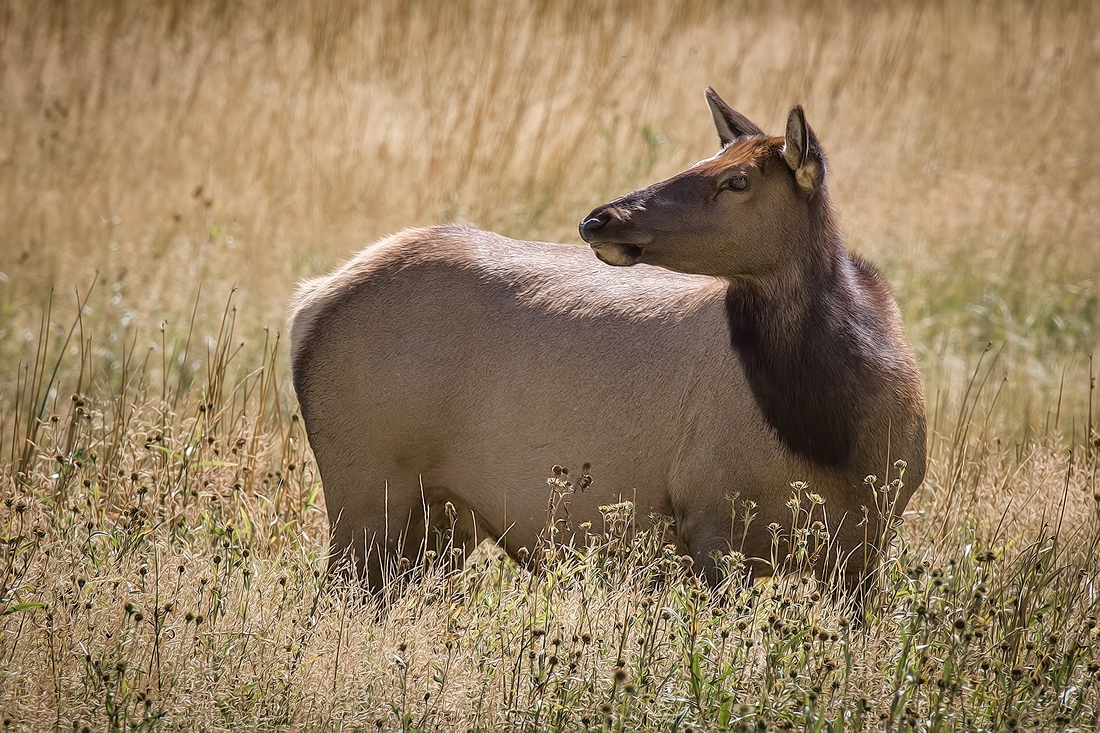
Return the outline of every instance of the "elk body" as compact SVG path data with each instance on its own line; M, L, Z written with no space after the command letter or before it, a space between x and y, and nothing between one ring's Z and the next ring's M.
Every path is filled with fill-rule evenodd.
M600 526L599 506L629 498L642 518L652 511L673 517L676 542L713 579L718 552L743 551L756 574L774 572L773 524L792 526L791 482L803 481L825 504L810 508L831 534L831 559L817 563L818 573L842 567L850 583L872 565L884 532L883 510L899 516L925 470L925 426L921 386L895 303L877 271L845 250L830 207L824 156L799 107L790 112L785 136L769 137L707 89L707 97L723 147L716 155L671 178L596 208L579 226L587 247L515 240L465 227L410 229L371 245L330 275L303 284L294 300L291 331L294 384L321 475L331 524L334 562L349 552L375 588L381 583L383 562L423 552L426 530L453 522L442 510L448 501L457 511L457 542L494 538L513 556L522 546L532 547L546 523L547 475L551 465L589 466L594 485L573 497L570 513L574 526L586 520ZM903 485L881 494L864 479L874 473L881 489L899 459L907 462ZM747 527L732 516L752 501L754 518Z

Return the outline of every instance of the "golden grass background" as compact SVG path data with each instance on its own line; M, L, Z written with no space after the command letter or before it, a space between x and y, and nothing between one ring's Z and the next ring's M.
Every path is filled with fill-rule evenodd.
M16 0L0 6L0 712L17 729L255 728L514 729L721 729L752 725L856 728L856 720L906 730L1100 724L1096 481L1094 351L1100 340L1100 152L1093 129L1100 90L1100 16L1091 3L721 2L324 2L180 0L49 3ZM485 573L427 568L412 593L382 615L353 589L328 589L322 574L327 530L318 480L295 411L280 332L295 281L324 272L379 236L413 225L459 221L518 237L577 242L576 222L595 205L679 171L718 149L701 91L708 85L765 129L779 132L789 106L801 102L829 157L830 188L849 247L880 265L896 291L925 379L932 428L929 477L907 513L881 605L852 633L842 607L779 584L710 595L649 537L624 558L605 550L621 538L600 535L591 554L552 562L542 576L487 557Z
M39 304L48 285L64 292L100 272L98 308L111 320L129 313L137 323L180 322L201 281L215 313L231 284L238 287L237 304L254 322L281 328L287 295L297 279L323 272L375 238L407 226L446 221L466 222L517 237L577 241L575 223L596 204L680 170L717 149L701 90L709 84L764 128L778 131L791 104L802 103L830 156L832 191L850 246L887 269L930 375L943 353L965 354L989 341L1028 344L1033 355L1080 353L1096 346L1100 162L1093 139L1092 107L1100 89L1096 12L1089 3L660 3L520 2L231 3L200 2L10 3L0 17L0 232L0 307L25 329L21 305Z

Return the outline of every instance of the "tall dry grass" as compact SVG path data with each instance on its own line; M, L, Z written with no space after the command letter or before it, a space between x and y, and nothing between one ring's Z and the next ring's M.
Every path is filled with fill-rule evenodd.
M0 707L4 728L19 730L283 729L476 730L922 730L1093 729L1100 724L1100 564L1100 504L1097 454L1055 439L1032 440L1024 452L988 436L968 441L964 432L980 421L966 418L932 448L932 474L881 572L877 602L859 610L804 577L746 586L736 568L718 587L706 587L656 531L642 532L629 504L607 507L604 525L584 529L577 545L532 547L533 573L484 548L463 565L447 538L378 599L324 571L328 527L319 502L319 479L299 421L287 412L273 343L260 348L262 369L244 367L228 308L204 376L188 388L179 389L180 368L158 384L148 365L130 361L114 387L51 402L41 380L31 404L49 404L34 439L4 467L5 494L0 510ZM777 552L794 539L812 508L793 508L793 533L777 533ZM88 373L88 336L77 336L76 368L62 376ZM548 499L574 490L566 475L548 480Z
M1097 533L1094 363L1098 332L1100 153L1092 140L1092 109L1100 94L1100 19L1090 3L619 2L178 2L12 2L0 6L0 699L0 711L14 728L104 729L375 726L385 729L720 729L744 726L942 730L1097 725ZM596 529L583 552L550 554L536 575L489 555L461 572L444 562L416 570L411 592L382 613L355 588L332 588L321 574L326 531L317 476L297 422L280 340L287 297L296 279L322 273L374 238L410 225L460 221L517 237L576 241L575 223L596 204L680 170L718 145L701 93L708 84L764 128L778 131L789 105L801 103L830 156L830 188L850 247L882 265L897 294L927 383L932 463L882 579L883 600L854 632L850 610L802 583L703 589L651 535L632 540Z

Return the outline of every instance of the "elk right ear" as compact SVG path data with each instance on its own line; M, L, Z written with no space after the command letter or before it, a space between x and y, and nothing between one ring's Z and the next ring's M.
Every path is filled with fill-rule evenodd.
M802 189L811 194L819 188L824 178L824 158L812 129L807 125L802 107L797 105L789 113L783 150L783 158L794 173L796 181Z
M713 89L708 87L705 91L705 96L713 118L723 147L728 145L735 140L742 137L763 136L763 132L760 128L742 115L731 108L723 101Z

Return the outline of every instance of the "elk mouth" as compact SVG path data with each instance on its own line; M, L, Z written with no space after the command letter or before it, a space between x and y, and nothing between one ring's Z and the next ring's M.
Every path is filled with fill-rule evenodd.
M641 259L643 252L643 246L636 244L605 242L592 242L591 247L599 260L613 266L630 266L638 263Z
M588 243L601 261L614 266L630 266L638 263L641 259L644 246L649 243L650 238L632 226L627 215L616 209L601 207L580 222L579 231L581 238Z

